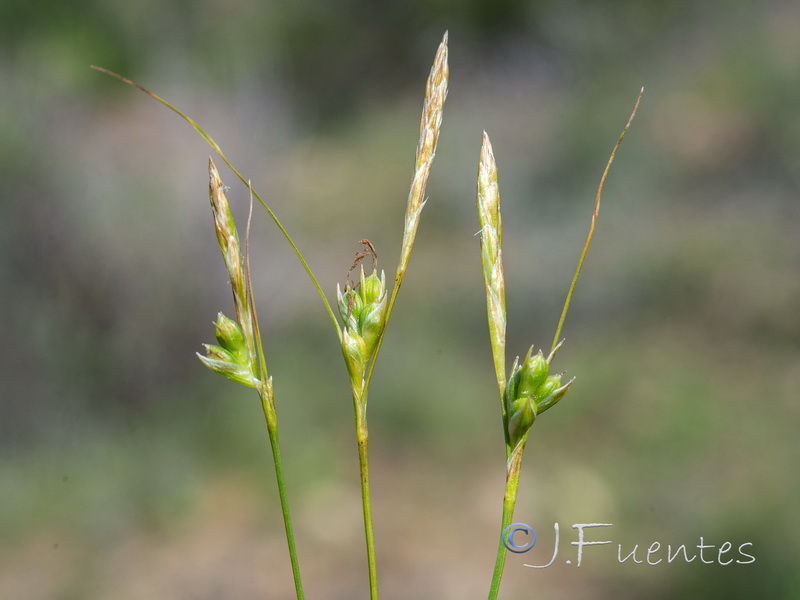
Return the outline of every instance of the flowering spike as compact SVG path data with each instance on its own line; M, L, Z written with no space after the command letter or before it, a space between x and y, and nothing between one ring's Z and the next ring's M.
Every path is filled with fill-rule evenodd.
M532 346L521 363L517 356L507 381L505 396L505 403L508 440L512 448L516 446L532 425L538 415L550 408L563 398L573 383L574 378L561 387L561 374L549 375L550 364L541 351L534 354Z
M506 387L505 370L506 321L505 288L502 255L502 221L500 211L500 200L497 168L489 136L484 132L480 154L477 189L477 202L480 230L482 268L487 300L487 311L491 345L498 386L501 391Z
M255 369L257 363L256 359L257 355L252 312L247 286L247 280L245 272L245 266L238 235L221 179L213 161L209 157L209 194L217 237L230 279L237 321L242 330L248 353Z
M206 345L208 356L204 356L197 352L198 358L211 370L247 387L256 387L259 383L257 379L249 368L233 361L224 360L227 351L216 346Z
M236 361L245 364L249 364L249 356L243 332L237 323L219 311L217 320L215 324L215 336L220 345L233 355Z
M355 290L347 282L344 293L337 283L337 301L340 314L345 325L343 330L342 343L343 352L353 385L360 386L366 371L366 365L373 354L384 328L387 304L387 297L384 272L379 278L375 269L371 275L366 276L362 266L360 274L360 280Z
M574 376L568 383L552 391L548 395L537 400L537 409L540 414L550 408L563 398L571 386L575 379Z
M511 404L508 411L509 417L509 437L512 447L516 446L528 431L535 420L536 416L536 405L530 397L522 397Z
M520 379L518 396L533 396L538 388L545 382L549 372L549 365L540 352L532 356L533 347L531 347L523 362L520 372Z

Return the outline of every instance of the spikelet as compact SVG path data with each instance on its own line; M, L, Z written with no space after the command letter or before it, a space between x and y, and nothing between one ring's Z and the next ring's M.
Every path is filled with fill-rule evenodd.
M501 395L504 393L506 385L505 366L506 322L505 289L502 255L502 221L500 211L500 200L497 169L489 137L484 131L479 163L477 190L477 204L480 226L481 258L487 301L487 309L491 344L497 380Z
M222 347L205 345L207 356L198 355L201 361L212 370L242 384L254 387L258 384L257 372L259 372L257 348L253 314L246 273L246 266L237 231L219 174L212 160L209 157L209 195L217 238L229 276L233 295L236 318L235 322L219 313L216 328L216 336Z
M382 270L379 278L376 270L370 275L366 277L362 266L360 276L360 282L355 288L348 282L343 293L340 286L337 286L337 302L341 318L344 323L342 341L343 352L354 389L360 389L365 375L367 363L375 352L378 340L384 329L387 303L385 276Z
M236 319L243 332L249 353L255 367L256 348L250 300L247 289L247 279L245 273L245 265L237 231L218 171L211 158L209 158L209 194L217 237L228 272L231 284L236 314Z
M449 68L448 63L448 34L445 33L437 51L426 86L426 94L423 107L420 128L420 135L416 153L415 170L408 199L400 261L398 268L398 278L401 278L408 266L418 227L420 215L425 203L425 190L435 154L443 113L443 109L448 89Z
M507 436L512 449L522 441L538 415L549 409L564 397L574 382L574 378L561 386L561 374L550 375L550 360L545 359L541 351L535 354L532 346L521 364L518 356L514 363L508 381L505 397L507 420Z

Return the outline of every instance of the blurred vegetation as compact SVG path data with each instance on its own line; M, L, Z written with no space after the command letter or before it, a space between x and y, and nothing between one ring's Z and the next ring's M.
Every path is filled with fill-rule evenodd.
M610 551L576 571L562 564L534 573L524 555L509 562L503 589L506 598L797 598L800 527L797 522L800 399L800 45L797 2L669 2L438 1L161 2L0 2L0 291L6 336L0 366L0 598L288 598L291 589L265 432L254 397L207 372L193 355L211 335L210 321L231 302L207 207L206 147L184 123L145 96L87 68L93 63L124 73L174 102L203 124L271 203L332 296L362 238L371 239L388 274L395 268L426 72L443 30L451 31L451 89L418 243L376 373L370 402L378 552L385 594L420 598L467 598L488 590L502 493L502 446L480 275L474 188L481 129L491 134L502 181L510 356L549 343L588 222L597 179L641 85L647 88L642 107L608 181L597 235L565 329L567 341L555 365L579 377L567 400L536 424L523 470L518 518L545 534L556 520L567 537L572 522L612 522L618 544L753 542L755 565L619 565ZM362 598L366 590L349 394L338 345L312 288L265 214L257 211L252 236L256 297L263 322L309 598ZM246 191L227 175L238 220L246 217Z

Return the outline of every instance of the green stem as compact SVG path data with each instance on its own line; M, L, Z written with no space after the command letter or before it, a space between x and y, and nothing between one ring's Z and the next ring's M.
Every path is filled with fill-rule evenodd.
M296 593L297 600L304 600L304 595L291 518L289 509L278 436L277 421L277 416L269 394L263 390L259 390L262 406L268 429L280 499L287 541Z
M365 408L366 404L354 390L353 398L354 402L356 432L358 447L360 478L363 513L369 576L370 600L378 600L378 587L376 561L370 492L368 461L368 432Z
M488 600L497 600L504 568L507 550L503 536L503 532L512 522L517 496L521 463L527 436L515 447L508 460L507 475L500 532L500 538L495 566L489 591Z

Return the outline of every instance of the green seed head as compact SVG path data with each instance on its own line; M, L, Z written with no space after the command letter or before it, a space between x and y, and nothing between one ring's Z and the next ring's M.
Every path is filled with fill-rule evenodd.
M207 357L213 360L235 363L236 361L235 357L227 350L219 346L208 344L202 344L206 350Z
M508 427L511 445L516 446L534 423L536 416L536 409L535 404L531 398L527 397L523 397L511 403L508 414Z
M533 347L531 347L522 364L519 374L519 383L517 395L521 397L524 396L533 397L545 381L549 373L549 366L541 351L533 356Z
M256 387L258 383L258 379L254 376L249 364L242 364L237 361L233 354L223 348L209 344L205 345L207 356L197 353L198 358L211 370L243 385L250 387Z
M536 392L537 399L545 398L551 394L561 386L561 374L558 374L547 377L543 383Z
M517 356L508 379L505 396L508 431L512 445L516 445L532 425L537 416L557 403L568 391L575 378L562 386L560 374L549 375L549 360L544 357L541 351L534 355L532 346L521 364Z
M351 380L352 386L360 386L365 374L367 361L366 347L363 338L359 335L350 333L349 329L345 328L342 333L342 350Z
M565 385L558 387L562 376L558 375L547 378L549 379L539 390L541 394L536 399L538 413L542 413L560 401L568 391L574 381L574 377ZM550 382L551 378L554 381Z
M215 324L215 333L218 343L231 354L235 361L242 364L248 364L249 360L249 354L242 330L236 322L219 312L217 320Z
M205 344L206 356L197 353L201 361L211 370L243 385L254 388L259 382L256 374L254 362L250 360L250 354L243 331L237 323L220 312L215 323L215 335L220 346Z
M343 293L337 284L337 302L340 315L343 321L347 323L351 316L360 315L363 305L363 301L361 295L355 290L348 283Z
M359 294L365 306L371 304L379 304L382 300L386 293L385 282L385 274L382 270L380 278L379 278L375 269L373 273L367 277L364 276L364 271L362 266L361 273L361 283L359 289Z
M379 304L370 305L362 311L361 316L362 320L360 324L361 335L364 340L367 356L371 356L374 350L384 326L384 320L386 308L386 296L384 295L383 299Z
M362 267L360 282L354 290L348 282L344 292L337 285L337 304L344 324L342 341L343 351L352 378L359 373L359 382L365 373L366 365L373 353L385 325L387 298L384 272L379 278L376 270L369 276L365 276Z

